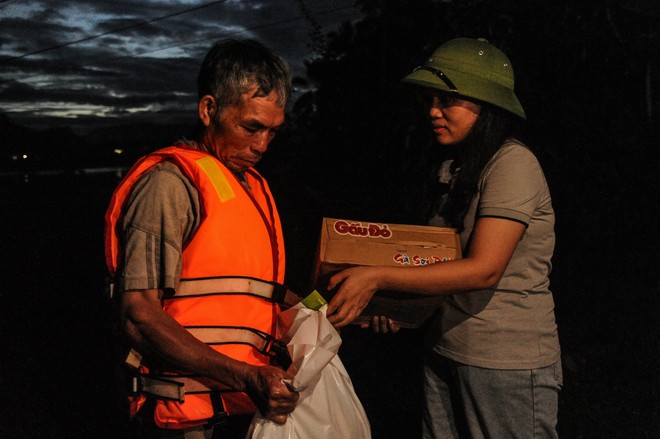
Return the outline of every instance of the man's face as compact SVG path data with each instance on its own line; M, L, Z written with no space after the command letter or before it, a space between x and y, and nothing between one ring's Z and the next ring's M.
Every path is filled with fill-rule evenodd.
M285 119L284 107L277 105L277 95L273 92L264 97L252 97L257 89L255 88L244 94L239 105L225 107L222 111L219 118L213 113L202 140L204 147L218 158L226 166L233 171L243 171L253 166L258 162Z

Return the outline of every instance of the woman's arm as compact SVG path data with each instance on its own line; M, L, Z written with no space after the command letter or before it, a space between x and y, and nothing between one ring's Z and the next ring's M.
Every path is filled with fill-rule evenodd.
M498 283L508 264L518 243L523 235L526 226L518 222L501 218L483 217L476 221L466 258L420 267L391 267L387 266L355 267L339 272L330 278L328 290L340 285L327 310L330 322L336 327L341 327L350 323L358 317L376 291L381 290L389 290L431 295L451 294L490 288Z

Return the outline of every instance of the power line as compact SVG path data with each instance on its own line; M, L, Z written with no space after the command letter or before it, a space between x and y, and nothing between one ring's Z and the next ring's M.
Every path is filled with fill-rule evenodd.
M18 0L1 0L0 3L0 10L4 9L12 3Z
M308 17L302 16L294 16L276 21L254 26L237 31L227 33L217 34L213 36L192 40L185 41L164 47L123 56L107 59L107 61L112 61L120 59L131 58L184 46L211 40L217 39L221 37L226 37L265 28L304 20L308 20ZM315 13L315 15L323 15L351 8L354 6L343 6Z
M149 54L198 43L239 34L251 31L298 21L306 20L308 18L301 16L296 16L279 20L274 22L270 22L243 29L243 30L233 32L218 34L208 37L192 40L185 41L152 50L109 58L106 57L88 61L87 65L102 64L123 59L133 58ZM352 8L353 5L337 7L322 11L317 12L313 15L320 16ZM41 73L22 77L19 79L13 78L19 81L24 81L28 79L47 75L52 76L52 73ZM65 70L66 68L60 69Z
M205 8L218 4L226 2L228 0L218 0L194 7L142 22L132 24L115 29L102 33L82 38L78 40L63 43L26 53L16 56L3 59L0 59L0 63L13 61L34 55L58 49L93 40L102 37L130 29L132 29L176 16L182 15L187 13Z

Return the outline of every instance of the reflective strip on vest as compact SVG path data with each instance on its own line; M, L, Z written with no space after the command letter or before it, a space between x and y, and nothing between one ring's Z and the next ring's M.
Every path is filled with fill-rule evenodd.
M185 327L186 330L199 340L209 345L220 344L248 344L264 355L269 355L270 349L274 343L280 343L270 335L252 328L238 327L206 327L199 326L195 327ZM131 349L124 362L129 366L135 369L140 368L142 361L142 355L134 349Z
M217 161L210 157L204 157L196 160L196 161L200 168L209 176L213 186L221 202L226 202L236 197L236 196L229 183L220 169Z
M228 277L226 278L217 278L186 280L182 279L177 287L173 299L184 297L198 296L218 294L248 294L264 298L281 304L286 293L287 287L278 283L265 282L257 279L244 277Z
M264 355L268 355L269 349L274 341L274 338L270 335L252 328L230 327L204 327L200 326L194 327L187 326L186 329L196 338L209 345L220 344L248 344Z

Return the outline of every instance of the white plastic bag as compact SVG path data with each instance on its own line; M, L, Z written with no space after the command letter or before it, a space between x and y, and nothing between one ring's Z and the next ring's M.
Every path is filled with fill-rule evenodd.
M341 344L341 337L326 318L327 305L320 295L314 292L302 302L281 313L278 320L278 329L282 341L286 342L292 361L290 369L295 375L292 386L301 393L297 407L288 417L286 424L278 425L263 417L259 412L255 415L247 437L253 439L371 439L370 426L365 412L354 391L352 383L337 353Z

